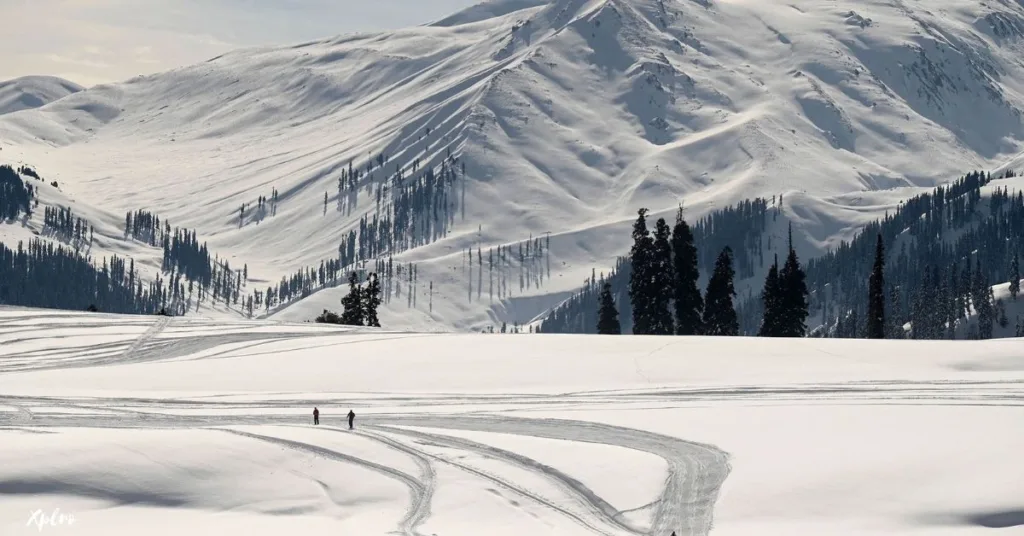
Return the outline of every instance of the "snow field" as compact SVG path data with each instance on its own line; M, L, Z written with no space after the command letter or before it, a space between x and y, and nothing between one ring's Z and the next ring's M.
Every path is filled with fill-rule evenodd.
M991 526L1022 527L1020 496L1024 369L1019 339L976 342L713 339L703 338L409 334L321 326L146 318L5 309L0 312L0 443L0 525L6 534L36 533L27 516L38 509L74 513L76 533L113 534L245 531L256 534L357 532L361 534L473 534L485 530L503 534L703 535L710 534L987 534ZM139 354L85 361L68 357L108 343L80 329L86 324L123 334L117 343ZM5 343L27 337L44 352ZM348 431L344 416L350 408L356 411L356 430ZM321 409L321 427L310 424L313 405Z

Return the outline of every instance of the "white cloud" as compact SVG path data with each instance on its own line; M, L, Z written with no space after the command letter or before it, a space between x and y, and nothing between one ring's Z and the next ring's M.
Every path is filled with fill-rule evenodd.
M357 31L371 31L427 23L480 0L62 0L0 0L0 76L0 80L31 74L47 74L65 77L84 85L116 81L206 60L235 48L258 45L295 43Z

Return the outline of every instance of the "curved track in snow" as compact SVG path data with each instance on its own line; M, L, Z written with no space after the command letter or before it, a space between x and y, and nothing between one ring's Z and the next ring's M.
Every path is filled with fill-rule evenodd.
M312 326L26 314L21 319L0 315L0 443L4 434L32 434L59 442L67 430L93 429L162 430L174 434L205 428L288 450L285 456L315 456L336 464L359 467L400 483L409 492L404 511L384 521L405 536L427 536L445 531L453 488L473 490L496 524L511 519L546 525L573 533L605 536L706 536L713 529L715 503L730 471L729 455L714 445L617 424L592 422L585 416L610 410L683 409L711 405L856 405L1024 406L1024 378L1003 371L1019 365L1012 355L968 362L958 358L940 372L895 380L866 375L838 382L835 375L746 385L729 382L694 384L673 379L660 384L619 383L615 367L627 361L631 371L637 359L654 368L665 356L654 355L663 342L637 339L641 358L594 356L612 382L579 366L561 373L582 375L565 379L572 389L550 389L547 383L529 384L544 372L496 371L504 358L486 361L487 356L465 354L456 364L469 370L443 369L440 375L461 373L454 385L434 374L435 363L455 348L476 350L459 337L434 341L438 335L349 332ZM664 461L664 472L643 473L661 483L633 493L620 505L601 469L565 462L575 455L593 455L582 444L610 446L609 457L626 450ZM284 379L298 388L321 384L322 368L353 375L339 380L339 392L311 389L279 393L277 386ZM221 379L195 387L210 371L272 377L265 383L231 383L240 389L222 388ZM407 370L385 369L373 357L430 347L430 360L415 354L396 362ZM109 383L99 389L85 384L80 394L62 393L85 376ZM155 388L146 381L170 373L182 390ZM352 431L331 423L343 423L347 407L357 408L357 428ZM410 377L417 393L392 388L394 376ZM321 408L322 426L310 427L309 410L315 404ZM502 434L512 441L489 445L486 434ZM559 447L559 454L547 457L542 442ZM537 338L506 338L508 345L524 344ZM515 446L541 440L540 451ZM499 378L508 388L478 385ZM558 351L544 350L544 357L557 360ZM626 465L634 475L648 467ZM486 337L473 339L474 344L490 344ZM360 393L344 390L359 383Z

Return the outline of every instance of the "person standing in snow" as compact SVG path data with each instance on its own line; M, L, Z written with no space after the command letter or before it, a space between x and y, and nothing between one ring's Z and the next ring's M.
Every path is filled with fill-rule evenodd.
M355 414L351 409L348 415L349 430L353 429Z
M313 412L314 424L314 425L318 425L319 423L319 412L317 408L315 407Z

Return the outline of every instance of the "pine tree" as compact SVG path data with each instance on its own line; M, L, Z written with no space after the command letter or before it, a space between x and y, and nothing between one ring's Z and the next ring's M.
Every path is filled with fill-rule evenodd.
M789 236L789 251L786 262L779 272L779 285L781 289L779 304L781 318L778 322L781 337L803 337L806 333L806 319L808 315L808 291L806 285L806 276L800 265L795 251L792 245L792 229L790 225Z
M901 297L898 287L890 287L889 298L889 306L890 314L886 316L886 338L891 339L904 339L906 335L903 326L903 322L900 318L900 313L902 304Z
M781 336L778 324L780 317L779 305L780 299L780 284L777 257L777 255L775 261L770 269L765 281L764 289L762 293L763 309L763 317L758 336L763 337L776 337Z
M978 313L978 334L980 339L991 339L993 334L993 325L995 320L994 299L990 286L986 291L982 291L980 300L976 305L976 309Z
M867 335L869 339L884 339L885 335L884 284L884 245L880 232L877 236L874 265L869 280L868 312L867 317Z
M704 306L702 297L697 285L699 277L697 253L692 232L683 218L683 210L680 206L672 234L673 273L674 277L673 293L676 330L676 335L696 335L701 333L701 316Z
M972 302L974 306L977 312L979 305L986 299L989 286L980 264L981 260L979 255L976 259L975 269L973 275L974 279L972 285Z
M618 314L611 292L611 284L605 281L599 299L599 306L597 330L598 334L620 334L621 330L618 318Z
M647 208L640 208L638 212L638 218L634 224L632 235L634 242L630 252L630 257L632 268L629 284L629 296L632 308L633 328L633 334L648 334L652 332L653 322L651 318L651 287L653 254L654 244L646 225Z
M1014 252L1009 269L1009 293L1015 301L1020 291L1020 276L1018 259L1018 255Z
M366 326L377 327L381 327L377 315L377 309L381 302L381 289L377 273L370 273L368 281L367 288L362 291L362 301L361 308L363 312L363 318Z
M737 336L739 330L738 321L732 298L736 295L733 283L735 274L732 265L732 248L726 247L717 258L713 272L709 280L705 297L705 305L703 321L704 334L716 336Z
M651 334L660 335L671 335L675 332L673 318L670 308L670 302L672 295L673 278L672 259L672 251L670 241L670 229L666 222L663 218L659 218L656 223L654 237L651 282L651 317L652 321Z
M349 280L349 292L341 301L344 308L342 315L342 322L347 325L363 325L363 315L362 290L358 285L356 272L350 272Z

